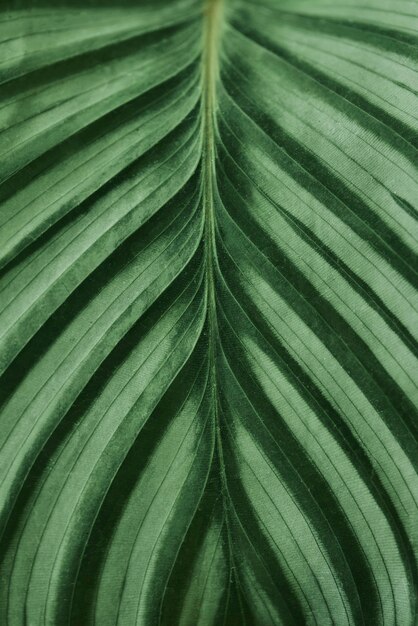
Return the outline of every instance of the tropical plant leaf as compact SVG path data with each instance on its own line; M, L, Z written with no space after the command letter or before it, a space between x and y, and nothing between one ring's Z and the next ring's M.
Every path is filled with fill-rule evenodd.
M0 623L9 626L330 626L414 626L416 622L418 528L417 429L417 224L418 4L408 0L208 0L181 0L119 3L97 0L81 3L18 0L4 4L0 17L1 344L0 493L1 559Z

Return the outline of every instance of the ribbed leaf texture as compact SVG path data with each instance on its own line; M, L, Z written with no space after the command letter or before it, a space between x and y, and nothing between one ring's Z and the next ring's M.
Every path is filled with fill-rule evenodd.
M3 3L0 15L1 384L0 453L1 568L0 625L12 626L416 626L418 528L417 429L417 271L418 3L410 0L213 0L102 1L23 0Z

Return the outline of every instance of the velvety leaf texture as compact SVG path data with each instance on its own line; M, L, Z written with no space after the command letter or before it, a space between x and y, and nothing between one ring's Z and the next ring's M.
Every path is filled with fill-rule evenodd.
M417 393L418 7L416 0L206 0L87 0L5 0L0 11L0 626L411 626L417 625L418 481Z

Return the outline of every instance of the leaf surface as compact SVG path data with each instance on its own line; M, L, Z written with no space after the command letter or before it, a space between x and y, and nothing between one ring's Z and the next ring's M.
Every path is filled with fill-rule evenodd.
M209 0L177 0L122 4L92 1L82 5L21 0L5 4L0 15L0 375L0 530L0 622L8 626L413 626L416 622L418 521L417 436L417 270L418 4L407 0Z

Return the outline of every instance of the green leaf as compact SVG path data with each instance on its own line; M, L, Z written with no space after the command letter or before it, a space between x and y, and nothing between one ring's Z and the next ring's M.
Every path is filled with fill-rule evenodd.
M0 580L0 624L16 626L415 626L418 587L417 282L418 4L409 0L265 0L160 0L146 2L6 0L0 12L0 355Z

